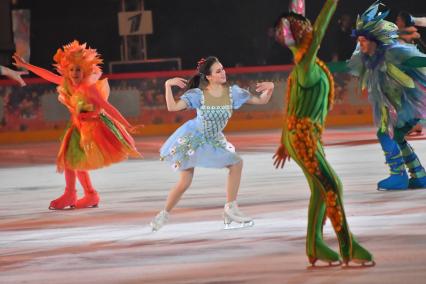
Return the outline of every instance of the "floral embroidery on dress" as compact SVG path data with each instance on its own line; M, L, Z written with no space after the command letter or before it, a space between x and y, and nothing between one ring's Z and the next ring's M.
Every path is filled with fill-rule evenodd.
M179 169L183 161L189 160L191 156L193 156L198 148L204 144L208 143L215 148L222 148L227 150L233 153L235 152L235 147L231 143L227 142L223 136L220 136L216 139L207 139L201 135L194 135L191 133L177 139L178 144L170 149L169 155L161 157L160 159L163 160L168 156L174 160L178 160L172 164L172 168L175 170Z
M231 117L234 109L237 109L250 95L240 88L230 87L227 96L220 100L211 97L199 89L194 89L189 92L189 96L182 95L181 99L184 100L189 108L195 108L197 112L197 117L192 120L187 122L178 129L165 144L166 146L159 151L161 155L160 160L166 160L171 162L171 167L175 170L181 170L196 166L206 166L219 165L223 167L227 165L232 164L240 160L239 156L235 152L235 147L227 141L222 131ZM214 100L214 104L210 104L210 99ZM240 92L244 93L244 96L239 93ZM207 158L211 155L211 159Z
M184 162L190 159L198 148L204 144L208 143L215 148L221 148L235 154L235 147L225 139L225 137L222 132L232 114L232 102L233 104L231 88L229 88L229 104L216 106L205 105L204 96L201 96L201 105L199 109L198 114L202 120L202 130L198 133L189 133L177 139L177 143L170 150L167 156L163 156L159 159L164 160L168 158L175 161L172 165L173 170L178 170Z

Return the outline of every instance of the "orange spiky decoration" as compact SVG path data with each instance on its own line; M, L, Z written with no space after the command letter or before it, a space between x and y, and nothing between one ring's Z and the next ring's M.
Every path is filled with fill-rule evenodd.
M86 77L94 73L100 73L101 69L99 65L103 62L96 50L97 49L86 48L86 43L80 44L78 40L74 40L74 41L68 44L63 46L63 49L59 48L53 58L56 63L54 65L59 73L64 76L67 76L69 66L72 64L80 66L83 72L85 77Z

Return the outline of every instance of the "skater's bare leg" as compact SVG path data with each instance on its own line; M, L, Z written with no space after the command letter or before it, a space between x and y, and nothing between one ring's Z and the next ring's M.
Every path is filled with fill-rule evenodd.
M242 159L241 161L236 164L229 166L229 171L227 183L227 202L232 202L236 200L238 194L241 178L243 163Z
M181 171L179 180L175 186L170 190L166 203L165 209L168 213L169 212L174 208L182 196L184 192L188 189L192 182L194 172L194 168L192 168L185 170Z
M189 169L181 171L179 180L175 186L170 190L166 203L165 209L159 212L154 218L151 222L150 225L153 231L157 231L168 221L169 213L176 205L184 193L191 184L192 182L194 172L194 168Z

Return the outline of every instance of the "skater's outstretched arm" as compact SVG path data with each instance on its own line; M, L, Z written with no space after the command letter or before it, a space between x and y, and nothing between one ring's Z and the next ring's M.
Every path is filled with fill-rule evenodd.
M412 57L403 62L402 65L407 66L405 67L416 68L421 68L426 67L426 57L416 56L417 57Z
M25 86L26 84L24 80L22 79L21 75L24 75L28 74L28 71L16 71L6 67L0 65L0 75L3 75L19 83L21 87Z
M47 70L30 64L26 62L23 58L16 54L15 55L14 53L13 58L15 61L14 65L18 67L21 67L27 69L42 78L50 82L58 85L62 83L63 79L63 77L55 74Z
M247 100L248 105L249 104L264 104L268 103L272 95L274 88L274 86L273 82L262 82L256 84L256 92L261 92L261 96L251 96L249 100Z
M351 70L348 65L348 61L339 61L335 62L328 62L326 65L328 69L329 69L331 73L349 73Z
M112 117L120 123L127 129L132 133L135 133L139 131L142 126L141 125L137 126L132 126L122 115L117 109L102 97L100 93L95 86L96 85L93 85L89 87L90 99L92 102L101 108Z
M426 17L412 17L414 22L415 26L424 27L426 27Z
M305 58L315 63L315 59L319 48L323 39L332 17L336 9L338 0L327 0L323 7L315 22L313 26L313 38L312 43L307 52Z
M188 107L186 102L184 100L180 100L176 102L173 96L172 90L172 86L177 86L180 88L185 88L187 83L187 80L180 78L176 77L168 80L165 83L165 92L167 108L168 111L178 111L186 109Z
M313 67L316 61L316 57L320 46L323 39L328 26L333 15L336 9L338 0L326 0L326 2L322 9L313 26L313 36L311 44L308 48L306 53L300 63L295 67L298 68L299 82L303 85L310 85L316 82L318 75L312 67Z

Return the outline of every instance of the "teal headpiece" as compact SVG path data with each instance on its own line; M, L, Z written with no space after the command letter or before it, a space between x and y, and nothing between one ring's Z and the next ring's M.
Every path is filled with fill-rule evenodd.
M377 1L369 7L361 16L358 16L356 23L356 28L353 32L353 36L357 37L359 36L363 36L370 40L375 41L379 45L389 45L395 43L398 36L398 27L394 23L384 20L389 14L389 10L387 10L382 12L378 11L380 6L385 6L379 1Z

